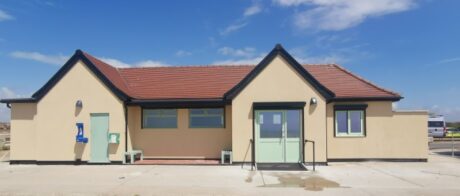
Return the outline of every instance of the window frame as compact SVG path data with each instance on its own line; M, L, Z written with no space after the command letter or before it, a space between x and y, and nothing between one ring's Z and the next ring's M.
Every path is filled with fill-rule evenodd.
M366 114L367 105L336 105L334 106L333 121L334 133L334 137L341 137L345 138L356 137L366 137L367 133L366 122L367 115ZM361 118L361 132L359 133L353 133L351 129L351 118L350 116L351 112L355 112L357 111L361 112L362 117ZM347 115L347 133L339 133L338 130L337 113L339 112L343 112L345 111Z
M178 129L178 125L179 121L178 119L179 117L179 113L177 108L142 108L141 113L141 129ZM175 126L173 127L149 127L144 125L144 119L145 115L144 114L145 110L175 110L176 114L175 113L176 121Z
M188 128L193 129L214 129L222 129L226 128L226 108L224 107L207 107L203 108L189 108L188 111ZM191 120L192 116L192 112L191 111L195 109L198 109L205 110L205 111L209 109L221 109L222 111L222 126L217 127L203 126L192 126L192 122ZM206 112L206 114L202 115L197 115L203 117L209 116L213 116L213 115L210 115ZM218 115L214 115L215 116L217 116Z

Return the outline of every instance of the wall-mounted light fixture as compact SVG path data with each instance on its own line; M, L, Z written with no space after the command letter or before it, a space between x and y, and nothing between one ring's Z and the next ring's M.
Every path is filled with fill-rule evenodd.
M77 100L76 105L77 108L82 108L83 106L82 101L81 100Z
M314 96L312 99L311 97L310 104L311 105L316 105L317 104L317 100Z

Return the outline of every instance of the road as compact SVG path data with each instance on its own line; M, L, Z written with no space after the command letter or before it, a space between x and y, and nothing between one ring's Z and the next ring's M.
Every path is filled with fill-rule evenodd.
M430 148L430 150L441 149L451 149L452 147L452 142L450 141L437 141L435 142L431 142L429 146ZM454 141L454 146L456 150L460 150L460 141Z

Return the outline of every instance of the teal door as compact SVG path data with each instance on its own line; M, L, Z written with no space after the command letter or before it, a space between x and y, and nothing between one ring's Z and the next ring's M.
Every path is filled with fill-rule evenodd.
M91 114L90 126L91 136L90 140L91 140L90 162L95 163L106 163L110 162L108 158L108 141L109 119L109 114L103 113L97 114Z
M255 124L256 146L256 162L261 163L296 163L301 162L301 150L302 146L301 139L302 119L301 110L258 110L254 112L256 116Z

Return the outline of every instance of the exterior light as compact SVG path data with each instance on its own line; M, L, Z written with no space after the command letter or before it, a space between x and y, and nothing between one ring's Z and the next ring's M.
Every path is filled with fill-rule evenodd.
M311 97L310 104L311 105L316 105L317 103L317 99L313 97L312 99Z
M81 100L77 100L76 105L77 108L82 108L83 106L82 101Z

